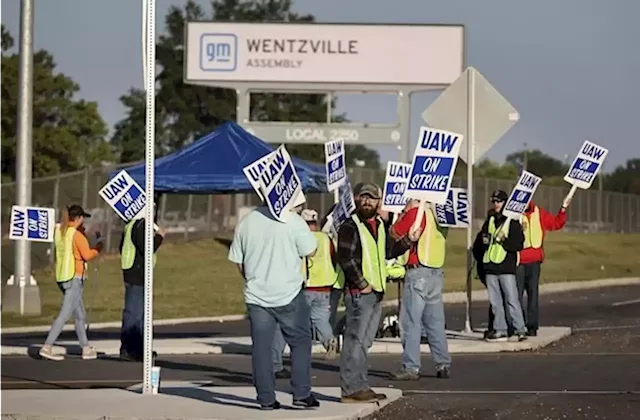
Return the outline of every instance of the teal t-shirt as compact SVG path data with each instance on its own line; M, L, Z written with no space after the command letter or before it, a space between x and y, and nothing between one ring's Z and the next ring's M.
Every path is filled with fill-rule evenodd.
M229 260L244 267L245 280L244 293L246 303L266 307L278 307L288 305L301 290L304 280L302 273L302 258L316 250L318 243L305 221L296 212L291 212L285 223L275 220L269 212L268 208L263 206L254 210L243 218L236 228L229 254Z

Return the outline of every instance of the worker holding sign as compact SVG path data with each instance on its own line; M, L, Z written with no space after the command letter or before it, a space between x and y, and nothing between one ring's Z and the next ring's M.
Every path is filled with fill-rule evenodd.
M424 327L435 365L438 378L448 378L450 374L451 359L446 336L444 305L442 295L444 276L443 268L444 264L448 229L439 226L432 205L425 210L417 200L410 200L407 204L408 209L390 229L390 236L397 238L408 235L417 219L419 211L424 211L420 228L422 232L417 243L410 248L406 266L407 270L404 281L403 299L400 315L400 326L403 348L402 369L393 376L396 380L418 380L421 364L421 333Z
M413 244L409 235L395 240L387 231L385 224L378 214L381 201L381 188L374 184L368 183L356 185L353 192L357 210L340 226L338 233L338 262L345 273L345 283L346 327L341 354L340 369L342 402L347 403L373 402L386 399L386 395L375 393L369 386L367 375L368 366L367 353L375 338L380 323L381 311L381 304L386 288L387 273L385 261L403 254Z
M517 253L523 249L524 237L522 228L518 220L506 217L504 213L506 206L507 194L502 191L494 201L496 213L488 217L481 228L482 241L486 248L483 259L486 283L492 312L494 317L493 329L486 336L486 341L508 341L508 328L505 311L505 304L514 329L514 340L521 341L526 339L526 331L516 283Z
M52 346L57 339L68 319L73 315L75 319L75 327L82 353L82 359L97 359L97 353L89 344L86 332L86 315L83 302L83 289L87 268L86 263L96 258L102 250L103 239L98 231L94 232L98 241L95 247L91 248L84 231L83 225L85 218L92 217L78 205L71 205L63 210L61 223L55 228L54 237L56 262L55 275L58 286L64 295L62 306L58 315L52 325L44 345L39 352L40 356L50 360L59 361L65 358L61 355L53 353Z

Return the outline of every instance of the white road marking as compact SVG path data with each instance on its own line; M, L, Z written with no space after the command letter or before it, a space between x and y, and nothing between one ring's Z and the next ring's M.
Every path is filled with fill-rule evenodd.
M595 327L572 328L573 333L574 332L593 331L612 330L623 329L627 329L640 328L640 324L630 324L626 325L606 326Z
M616 302L611 305L615 307L628 305L640 303L640 299L633 299L635 300L630 300L626 301Z
M432 394L468 395L499 394L507 394L550 395L619 395L640 394L640 391L622 390L617 391L603 390L536 390L520 390L513 391L507 390L503 391L489 390L435 390L403 390L403 395Z

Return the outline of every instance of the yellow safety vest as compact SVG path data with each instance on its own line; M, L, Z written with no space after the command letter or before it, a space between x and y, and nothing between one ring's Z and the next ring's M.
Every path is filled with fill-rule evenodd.
M136 220L131 220L125 225L124 236L123 244L121 254L121 267L124 271L132 268L135 260L136 253L136 249L133 243L132 238L132 230ZM153 265L155 268L156 260L156 255L154 252L153 259Z
M489 245L483 257L483 263L490 263L499 264L503 262L507 255L507 251L503 248L502 244L496 241L498 234L495 224L495 219L492 215L488 224L488 232L491 237ZM507 225L499 229L504 233L506 239L509 234L510 224L510 220L506 218L505 222Z
M405 267L406 263L404 261L404 256L402 256L397 258L394 262L387 266L387 270L388 278L393 279L400 279L405 277L406 271Z
M307 287L326 287L333 286L337 279L337 273L331 258L331 240L324 232L312 232L318 241L318 248L316 254L310 258L306 258L308 271Z
M418 241L417 254L420 264L432 268L440 268L444 266L446 254L446 241L448 234L448 228L439 226L433 213L433 209L429 208L425 213L426 222L425 229L422 233ZM403 255L404 265L408 262L410 251L408 251Z
M56 272L56 282L65 282L71 280L75 277L75 260L73 250L73 238L77 228L68 226L63 237L60 227L56 226L54 233L54 238L56 262L55 266Z
M379 223L377 243L368 229L355 214L350 217L355 221L359 234L362 250L362 270L365 280L371 285L373 290L379 292L384 292L386 288L387 271L386 270L386 234L384 229L384 225L381 219L376 219Z
M524 213L521 217L521 223L524 233L524 241L523 248L541 248L543 241L543 230L541 222L539 209L536 205L533 211L528 218Z

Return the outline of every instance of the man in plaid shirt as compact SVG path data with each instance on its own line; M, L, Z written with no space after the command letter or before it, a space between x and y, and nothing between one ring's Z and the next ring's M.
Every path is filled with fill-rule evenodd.
M391 237L388 232L389 226L379 216L381 189L374 183L357 184L354 189L355 212L339 227L337 259L345 274L346 327L341 355L340 369L342 402L347 403L373 402L386 399L386 395L375 393L369 386L367 377L368 363L367 353L375 338L380 323L381 313L381 304L386 287L386 259L394 258L406 252L419 237L420 232L413 232L402 237Z

